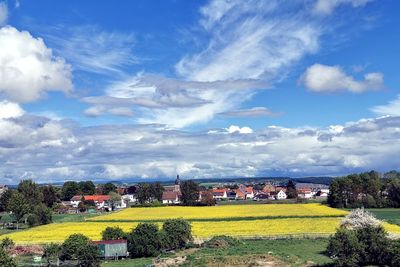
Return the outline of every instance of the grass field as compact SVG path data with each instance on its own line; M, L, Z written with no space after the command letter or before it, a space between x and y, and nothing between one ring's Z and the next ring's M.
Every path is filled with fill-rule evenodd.
M319 204L269 204L267 205L229 205L225 206L195 207L174 206L164 207L142 208L131 208L103 216L99 216L87 219L91 221L162 221L168 219L179 217L189 220L202 220L206 221L217 220L226 220L230 219L234 220L246 218L280 218L303 217L335 217L344 216L349 212L335 209Z
M400 209L398 208L385 208L381 209L366 209L376 216L378 219L383 220L389 223L393 224L400 225Z
M246 240L241 244L235 247L219 248L202 248L198 250L190 251L186 253L186 261L180 266L191 266L195 267L210 266L259 266L253 263L265 260L271 260L281 262L285 265L294 266L305 266L312 262L316 265L320 266L332 263L331 259L323 254L328 242L327 239L298 239L294 240ZM115 262L108 262L101 265L103 267L120 267L124 266L135 267L142 267L152 263L152 258L142 258ZM176 255L168 255L168 257L173 257Z

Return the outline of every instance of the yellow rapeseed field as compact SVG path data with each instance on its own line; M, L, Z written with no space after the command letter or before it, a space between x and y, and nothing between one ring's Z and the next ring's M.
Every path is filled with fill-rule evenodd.
M332 208L319 204L269 204L265 205L256 204L252 205L227 205L219 206L197 207L172 206L166 207L142 208L130 208L107 215L95 217L87 220L94 221L162 221L167 219L180 217L188 220L203 219L245 218L246 217L298 217L319 216L323 217L336 216L344 216L348 214L348 212Z
M292 235L307 235L330 234L335 232L340 222L341 218L334 218L323 217L319 218L296 218L274 219L252 220L226 221L215 221L191 222L193 235L198 238L205 238L217 235L244 236L267 236ZM108 226L119 226L127 233L139 223L133 222L74 222L68 223L53 224L31 228L31 229L0 236L0 239L7 237L12 238L15 242L20 244L37 243L61 242L74 233L81 233L86 235L93 240L100 240L102 231ZM385 227L389 232L400 234L400 226L385 223ZM162 223L157 223L160 228Z

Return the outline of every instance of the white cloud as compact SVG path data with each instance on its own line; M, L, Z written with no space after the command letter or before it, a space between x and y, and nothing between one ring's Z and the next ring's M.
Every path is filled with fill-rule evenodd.
M369 90L377 90L382 89L384 85L383 78L383 74L378 72L370 73L365 74L363 80L357 80L353 77L345 73L340 66L331 66L319 64L315 64L307 68L307 69L300 79L300 82L308 89L315 92L325 92L346 91L350 91L356 93L360 93Z
M8 19L8 7L6 3L4 2L0 2L0 26L2 26L6 24Z
M102 106L98 105L97 106L93 106L85 110L84 113L86 116L93 117L97 117L105 114L109 114L119 116L130 117L134 115L133 111L130 108L126 107L120 107L110 108L106 106Z
M135 42L135 38L132 34L128 34L117 32L107 32L102 30L96 26L90 25L75 27L68 27L60 25L49 28L51 32L45 34L47 40L53 44L55 51L73 64L74 68L90 72L110 75L123 74L122 67L138 63L138 59L133 54L132 50Z
M24 113L24 111L18 104L6 101L0 101L0 119L14 118L22 116Z
M19 102L28 102L36 100L42 96L46 91L61 91L67 93L72 89L72 76L70 66L66 64L64 60L53 56L51 49L47 48L42 39L32 37L27 31L19 31L12 27L7 26L0 29L0 46L2 50L0 54L0 94L12 100Z
M271 117L278 116L281 114L273 112L267 108L263 107L252 107L254 108L246 109L242 109L229 111L217 114L226 117Z
M226 129L228 133L236 133L245 134L249 134L253 133L253 130L250 128L246 126L242 127L237 126L235 125L231 125L230 127Z
M382 115L400 116L400 94L397 98L389 102L388 104L384 105L379 105L372 108L370 109L377 114Z
M373 0L317 0L314 6L314 10L313 10L316 14L327 15L331 14L338 6L343 5L350 5L353 7L363 7L370 2L375 1Z

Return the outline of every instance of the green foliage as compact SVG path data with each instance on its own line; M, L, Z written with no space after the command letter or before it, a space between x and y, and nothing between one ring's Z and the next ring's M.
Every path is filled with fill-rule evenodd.
M230 247L239 245L243 242L241 242L237 239L229 236L220 235L222 236L215 236L209 240L205 242L204 241L203 247L211 248Z
M158 229L157 225L149 223L140 223L128 236L128 250L132 258L141 257L147 257L156 256L160 254L161 245L160 238L160 233Z
M41 225L48 224L52 222L52 212L50 208L43 204L40 204L36 206L34 210L35 215L37 216L38 222Z
M107 195L111 192L116 192L117 187L112 183L110 181L109 183L103 184L102 187L102 191L103 195Z
M30 206L26 199L25 198L20 192L16 191L14 192L13 192L8 202L7 209L7 211L11 211L17 222L20 222L22 218L30 212Z
M191 180L186 180L188 181L183 181L180 186L180 189L182 194L181 198L182 202L183 205L190 206L196 205L199 198L199 185L193 181Z
M327 251L330 256L334 258L335 266L345 266L352 267L352 266L356 267L360 261L360 254L363 248L358 239L355 231L344 229L339 229L330 239Z
M0 248L4 249L8 249L12 248L15 244L13 240L11 238L7 237L3 239L0 243Z
M8 202L12 195L12 190L8 189L10 190L6 190L3 194L0 195L0 212L3 212L7 210Z
M152 184L148 183L140 183L136 189L136 192L137 198L140 204L144 204L149 203L156 201L162 201L162 196L164 188L162 187L160 183L156 183Z
M114 227L106 227L102 232L102 240L115 240L124 239L126 238L126 234L124 232L120 227L116 226Z
M118 193L114 192L110 192L108 195L110 196L110 201L112 210L115 210L115 206L117 202L121 201L121 197Z
M291 180L289 180L287 186L286 185L287 191L286 190L287 198L292 199L297 198L298 195L295 183Z
M96 189L95 184L91 181L82 181L78 183L78 187L81 194L86 195L94 195L96 191Z
M164 222L162 230L165 234L165 239L166 243L164 245L165 248L170 249L179 249L185 247L187 243L193 239L191 231L191 226L188 221L181 219L170 219L172 220L167 220Z
M89 267L94 266L99 266L99 251L97 246L93 245L88 237L81 234L73 234L68 237L64 242L61 247L61 252L60 259L64 261L67 260L78 260L80 266L85 266Z
M42 191L36 183L31 180L22 180L19 184L17 189L29 204L33 206L42 202L43 202L43 195Z
M382 226L378 227L365 227L357 230L356 232L359 243L364 247L360 254L360 263L363 265L371 265L383 263L388 261L389 255L387 249L390 245L390 241L387 236L387 234Z
M60 200L59 199L56 190L53 186L49 185L50 186L46 186L42 187L43 200L44 204L46 204L47 207L52 208L55 203Z
M61 247L59 244L53 243L48 244L44 245L43 250L43 256L47 261L50 266L51 262L52 261L57 261L61 253Z
M13 258L9 256L3 248L0 248L0 266L5 267L17 267L17 265Z
M80 191L79 187L77 183L73 181L68 181L63 184L61 192L61 196L62 200L67 201L69 201L73 196L77 195Z

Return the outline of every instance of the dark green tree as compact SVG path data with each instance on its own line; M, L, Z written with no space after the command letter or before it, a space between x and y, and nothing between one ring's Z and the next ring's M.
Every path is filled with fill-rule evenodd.
M400 207L400 179L398 178L393 178L388 182L387 191L389 202L390 200L390 205L396 207Z
M140 183L137 188L136 193L138 201L140 204L144 204L152 201L153 194L151 185L147 183Z
M158 229L157 225L150 223L140 223L128 236L128 250L132 258L143 257L147 257L156 256L160 254L161 246L160 237L160 233Z
M327 253L334 259L335 266L352 267L358 267L361 259L360 255L364 247L360 243L358 239L355 231L344 229L339 229L330 239L327 249Z
M196 205L199 198L199 185L193 181L192 180L189 180L181 182L180 188L182 196L181 195L182 204L187 206Z
M111 192L116 192L117 187L112 183L110 182L107 183L102 185L102 187L103 195L107 195Z
M4 249L0 248L0 266L5 267L17 267L17 265L14 259L8 255L6 251Z
M80 189L81 194L86 195L94 195L96 191L96 189L95 184L91 181L82 181L78 183L79 191Z
M168 249L175 249L184 248L188 242L192 240L192 237L191 226L188 221L181 219L172 219L164 222L162 230L165 234L166 244L162 244Z
M68 181L63 184L61 192L61 196L62 200L67 201L69 201L73 196L78 195L80 191L79 188L78 184L74 181Z
M102 240L114 240L125 239L127 235L125 233L120 227L116 226L114 227L106 227L102 232Z
M42 191L38 185L36 183L29 179L30 180L22 180L19 184L17 188L18 192L22 194L25 199L29 204L33 206L43 202L43 196Z
M48 266L54 266L51 264L56 263L57 267L59 265L58 262L61 252L61 246L58 244L54 243L50 243L43 246L43 258L45 258L48 264Z
M67 260L77 260L79 266L85 266L90 267L99 266L99 251L97 247L91 243L90 239L84 235L80 234L72 234L64 241L61 247L60 259L64 261Z
M162 197L164 189L162 185L159 182L155 182L157 183L151 184L152 198L156 199L161 202L162 201Z
M295 183L291 180L289 180L287 184L286 189L287 198L291 199L296 198L297 198L298 195Z
M0 195L0 212L3 212L7 210L7 208L8 202L11 197L13 191L9 189L4 192L4 193Z
M46 204L47 207L52 208L55 203L59 201L59 200L56 189L51 185L46 186L42 187L43 200L44 204Z
M31 207L24 196L19 192L15 191L11 196L8 202L7 209L7 211L11 211L17 222L17 228L18 230L18 225L24 217L26 215L30 212L31 212Z

